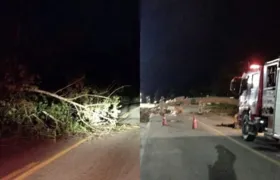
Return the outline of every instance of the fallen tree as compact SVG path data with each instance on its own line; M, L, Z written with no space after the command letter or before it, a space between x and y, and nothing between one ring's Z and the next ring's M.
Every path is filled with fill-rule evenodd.
M0 67L5 67L0 70L0 138L4 137L8 137L16 135L20 136L56 138L65 135L79 134L94 135L101 135L120 128L118 121L119 112L119 105L121 97L117 96L116 92L126 87L124 86L116 88L115 85L108 87L105 91L85 85L84 76L74 79L72 82L56 91L52 92L46 91L39 88L40 76L30 73L26 67L14 61L7 60Z
M113 95L119 90L126 87L126 86L119 87L112 91L103 91L99 93L95 90L88 87L80 86L76 86L80 81L67 85L67 86L53 93L40 89L36 86L23 85L19 88L15 88L15 86L9 86L12 90L9 96L0 101L0 137L5 137L13 135L40 137L47 137L56 138L60 136L77 134L98 135L98 136L109 133L117 128L118 125L120 97Z
M94 128L92 127L100 124L103 125L108 123L112 125L116 125L116 121L118 116L118 108L117 106L119 102L118 99L113 99L116 101L112 101L109 97L93 95L89 94L84 94L77 97L71 99L59 96L56 94L48 92L43 90L37 89L32 89L28 88L24 91L34 92L56 98L57 99L67 103L74 106L80 119L80 121L90 128ZM97 103L80 104L74 101L76 99L82 98L83 97L100 97L105 99L106 100L101 103L97 104ZM111 112L109 109L110 106L113 106ZM110 118L105 116L110 114ZM89 122L88 124L86 121L87 119ZM99 108L102 107L104 108Z

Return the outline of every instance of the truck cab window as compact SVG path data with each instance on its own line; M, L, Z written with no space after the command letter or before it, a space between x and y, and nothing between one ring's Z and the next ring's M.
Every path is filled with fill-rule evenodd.
M277 69L277 65L272 65L274 66L269 66L267 69L267 87L275 87L276 85L276 77Z

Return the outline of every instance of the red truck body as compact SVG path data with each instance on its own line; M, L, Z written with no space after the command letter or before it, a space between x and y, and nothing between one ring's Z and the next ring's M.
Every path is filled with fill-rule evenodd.
M243 138L246 140L252 140L256 137L258 132L265 132L265 134L272 137L276 139L280 139L280 90L279 65L280 59L274 59L276 60L269 61L264 64L252 64L247 72L243 73L242 77L236 77L232 79L230 89L235 95L239 96L239 110L238 114L239 124L241 125L242 129Z

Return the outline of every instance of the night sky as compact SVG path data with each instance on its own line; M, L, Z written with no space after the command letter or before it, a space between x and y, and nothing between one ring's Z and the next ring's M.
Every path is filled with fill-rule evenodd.
M120 85L125 84L131 84L135 93L139 93L139 85L142 93L153 95L158 90L159 94L166 95L171 91L178 95L187 95L194 91L221 95L225 95L228 91L229 82L232 77L240 74L249 60L269 60L280 56L280 23L278 9L280 3L250 0L245 1L237 0L233 1L179 0L142 0L141 4L136 1L79 1L57 1L53 0L43 1L28 1L13 0L9 1L1 1L0 10L1 15L0 42L0 60L13 59L28 65L32 72L40 74L43 79L43 89L56 89L62 87L72 78L85 74L89 82L94 85L106 87L114 81Z
M126 1L126 3L118 1L92 1L88 0L80 1L62 1L52 0L42 1L34 0L28 1L12 0L10 1L1 1L0 9L1 17L0 40L1 47L0 54L1 61L8 59L16 59L20 62L28 65L31 71L41 75L43 83L42 88L49 89L57 89L63 87L73 78L85 74L89 83L101 87L106 87L114 82L120 85L131 85L134 92L139 95L140 77L139 57L140 35L139 6L137 2Z
M157 90L166 95L171 89L178 95L186 95L191 91L208 91L204 93L214 92L220 95L224 95L228 92L230 79L235 75L239 75L245 67L247 62L256 60L263 61L271 60L280 56L280 31L279 8L280 3L276 1L239 0L231 1L219 0L221 1L173 0L143 0L141 12L141 43L140 47L141 81L141 92L151 95Z

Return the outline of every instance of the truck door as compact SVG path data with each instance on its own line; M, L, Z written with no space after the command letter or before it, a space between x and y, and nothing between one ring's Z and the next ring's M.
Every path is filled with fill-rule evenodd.
M248 103L252 114L257 114L257 107L258 95L259 83L260 73L258 72L254 73L252 73L249 78L248 81L248 86L249 94Z
M276 109L275 111L276 103L276 94L277 88L276 84L278 79L277 80L277 76L278 62L268 62L264 67L264 83L263 96L262 115L266 117L267 117L267 131L270 133L274 133L275 127L275 115Z

